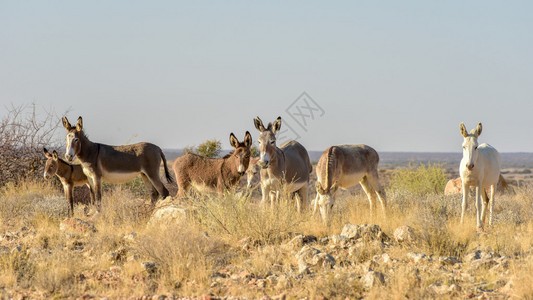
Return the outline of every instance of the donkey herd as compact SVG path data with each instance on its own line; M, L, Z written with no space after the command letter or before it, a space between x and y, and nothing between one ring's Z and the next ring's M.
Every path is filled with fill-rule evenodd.
M177 197L183 197L190 188L215 190L219 193L233 188L244 174L248 174L248 187L251 187L253 176L259 172L263 206L269 198L272 207L279 201L282 194L286 193L295 199L298 212L306 205L308 185L313 168L307 150L297 141L289 141L278 147L276 143L276 134L281 128L281 116L265 127L261 119L257 117L253 120L255 128L260 132L258 142L260 157L251 158L252 136L247 130L242 143L231 132L230 143L234 150L222 158L208 158L190 153L177 158L172 165L178 187ZM165 156L161 148L153 144L144 142L130 145L114 146L93 142L84 134L82 117L78 118L76 125L72 126L67 118L63 117L63 126L67 131L65 160L61 159L55 150L51 153L43 147L46 158L44 177L48 178L55 175L61 180L69 206L69 215L73 214L73 186L88 185L92 202L99 206L102 196L102 180L112 183L122 183L132 180L139 174L150 193L152 203L169 196L169 192L160 179L160 167L162 162L167 182L172 183ZM374 201L379 198L383 215L385 215L387 203L385 192L379 181L378 172L379 155L371 146L344 144L329 147L322 154L316 167L317 180L313 214L319 211L324 223L328 224L338 188L346 189L359 183L368 197L371 215ZM461 223L464 218L470 187L475 188L476 224L477 231L482 231L488 207L490 207L489 225L492 225L495 188L498 182L506 183L500 173L501 163L497 150L487 144L479 145L477 140L482 130L481 123L469 133L462 122L459 131L463 137L463 157L460 164L460 173L463 193ZM76 156L81 164L71 164ZM490 197L485 192L490 187Z

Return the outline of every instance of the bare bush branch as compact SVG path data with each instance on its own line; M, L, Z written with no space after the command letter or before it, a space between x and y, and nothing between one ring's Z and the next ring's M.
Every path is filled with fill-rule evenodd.
M36 104L15 106L12 104L7 109L8 113L0 122L0 187L11 181L15 181L22 177L35 176L41 176L44 165L44 157L42 153L42 147L54 148L58 148L61 144L59 140L55 135L57 129L61 118L51 111L43 110L42 114L38 113Z

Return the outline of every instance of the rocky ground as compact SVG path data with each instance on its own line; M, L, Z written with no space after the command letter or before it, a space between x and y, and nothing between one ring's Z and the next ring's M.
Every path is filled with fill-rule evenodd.
M413 296L455 298L508 298L513 297L517 282L512 273L525 261L533 259L533 251L507 256L480 246L470 250L461 257L451 256L436 256L411 250L420 242L414 227L400 226L389 236L376 224L345 224L341 233L320 238L312 235L293 235L277 245L261 245L261 241L244 238L233 247L228 245L228 252L240 253L244 258L239 265L231 263L219 267L210 274L205 291L200 288L193 294L200 295L192 298L208 299L212 298L235 299L242 293L251 298L280 299L299 297L361 298L388 295L392 297L407 298ZM16 231L0 233L0 260L12 259L20 255L38 260L57 252L72 252L86 260L97 260L104 256L111 266L106 269L87 271L81 269L69 279L79 285L88 285L93 281L110 287L128 284L141 286L155 292L142 295L115 295L119 298L144 299L180 299L179 293L157 293L157 274L160 267L156 261L144 260L137 250L138 233L132 232L123 236L114 250L98 253L88 246L98 229L91 222L76 218L66 218L59 225L62 247L50 250L40 232L34 228L23 227ZM185 218L184 210L176 206L167 206L155 212L147 226L155 226ZM31 288L20 290L0 287L0 292L4 297L18 299L51 297L50 292ZM268 270L263 272L254 271L253 262L258 256L265 257L270 261ZM60 298L74 296L80 299L102 298L99 294L89 292L78 295L61 295ZM138 264L138 272L125 278L125 264ZM191 286L188 290L194 290L194 281L183 281Z

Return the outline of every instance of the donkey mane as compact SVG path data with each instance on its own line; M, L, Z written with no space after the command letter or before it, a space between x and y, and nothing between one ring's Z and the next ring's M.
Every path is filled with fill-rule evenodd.
M330 180L330 173L333 161L333 151L335 147L333 146L328 149L327 159L326 170L326 188L328 193L329 191L330 187L331 189Z
M232 156L235 151L236 150L233 150L221 158L223 159L230 158L228 157Z

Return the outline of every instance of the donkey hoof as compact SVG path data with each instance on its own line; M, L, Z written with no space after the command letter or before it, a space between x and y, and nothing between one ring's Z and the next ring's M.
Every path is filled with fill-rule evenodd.
M484 228L482 227L478 227L477 230L478 233L480 233L484 232Z

